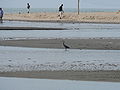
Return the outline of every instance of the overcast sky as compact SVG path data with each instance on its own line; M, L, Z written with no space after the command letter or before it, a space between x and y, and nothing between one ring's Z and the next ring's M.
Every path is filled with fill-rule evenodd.
M58 6L62 3L64 4L64 8L77 8L77 1L79 0L0 0L0 7L4 8L8 7L6 8L26 8L26 3L28 2L30 3L32 8L58 8ZM120 0L80 0L80 7L83 8L120 8Z

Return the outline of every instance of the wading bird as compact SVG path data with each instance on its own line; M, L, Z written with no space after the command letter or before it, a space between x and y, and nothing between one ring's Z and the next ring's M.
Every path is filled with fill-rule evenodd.
M65 44L65 41L63 41L63 45L65 49L66 50L70 48L70 47Z

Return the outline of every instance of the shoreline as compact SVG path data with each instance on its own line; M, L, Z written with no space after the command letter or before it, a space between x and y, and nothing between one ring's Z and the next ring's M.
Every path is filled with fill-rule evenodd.
M90 81L98 81L113 82L120 82L120 71L118 70L114 71L116 70L108 71L104 71L104 70L102 71L24 71L8 72L0 72L0 77L13 77L32 78L47 79L53 79L68 80L75 80Z
M7 27L9 26L5 27L1 26L3 27L0 27L0 30L69 30L66 28L51 28L39 27Z
M13 19L15 20L7 19L2 20L5 21L17 21L30 22L43 22L48 23L46 22L51 23L74 23L72 24L79 23L88 23L93 24L91 23L96 24L120 24L120 22L103 22L105 21L101 22L97 22L93 21L95 22L91 21L73 21L65 20L67 21L63 20L65 21L57 20L19 20L19 19L17 20Z

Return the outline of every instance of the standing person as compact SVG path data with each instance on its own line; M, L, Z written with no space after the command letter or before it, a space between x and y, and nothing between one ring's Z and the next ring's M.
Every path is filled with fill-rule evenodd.
M30 5L31 4L27 3L27 7L28 11L27 13L30 13Z
M3 18L2 20L4 12L3 11L1 7L0 9L0 21L2 24L3 20Z
M61 6L59 8L59 14L61 20L64 12L63 9L63 4L61 4Z

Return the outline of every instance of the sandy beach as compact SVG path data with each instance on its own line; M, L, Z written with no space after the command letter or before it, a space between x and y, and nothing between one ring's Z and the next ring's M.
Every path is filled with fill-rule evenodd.
M14 14L5 14L3 19L6 20L11 20L26 21L40 21L47 22L45 21L50 22L68 22L73 23L77 22L90 23L120 23L120 13L118 12L96 12L80 13L79 15L76 13L67 13L65 12L62 19L59 19L58 13L32 13L26 14L28 13Z
M64 38L56 38L50 39L46 38L42 39L23 39L15 40L15 39L11 37L6 40L0 40L0 46L8 46L23 47L42 48L57 48L59 49L64 48L62 44L62 43L64 40L66 44L70 46L70 49L86 49L105 50L120 50L120 39L118 38L76 38L72 39ZM28 13L14 14L5 14L3 19L6 20L14 21L18 21L45 22L55 22L74 23L96 23L100 23L105 24L103 23L119 24L120 22L120 13L116 12L93 12L89 13L80 13L78 16L77 13L64 13L63 18L61 19L59 19L58 13L34 13L26 14ZM120 82L120 71L118 70L108 70L86 71L48 71L44 70L46 71L25 71L7 72L0 72L0 76L13 77L25 77L34 78L60 79L78 80L95 81L105 81L116 82ZM17 30L21 29L24 30L28 30L31 28L23 27L0 27L1 30ZM30 29L35 30L52 30L50 29L57 30L63 30L67 28L33 28L33 27Z
M37 0L31 0L27 1L23 0L14 0L10 1L6 0L0 0L0 13L1 17L0 24L0 90L120 90L120 9L119 0L114 1L106 0L87 1L75 0L65 0L61 2L61 0L57 1L51 0L52 1L44 0L43 1Z

